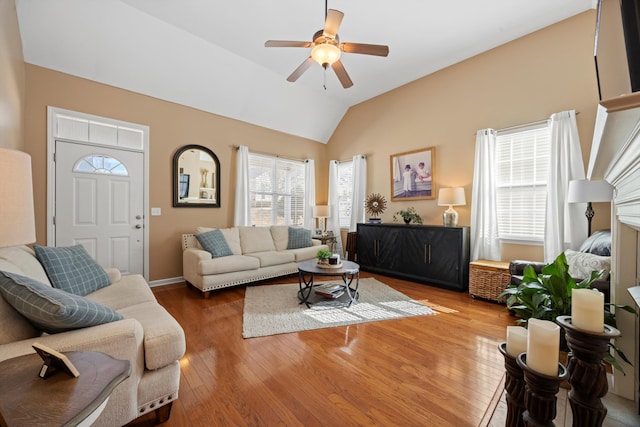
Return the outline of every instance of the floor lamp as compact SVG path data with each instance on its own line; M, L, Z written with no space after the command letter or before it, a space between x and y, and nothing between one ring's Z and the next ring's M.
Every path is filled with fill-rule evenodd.
M31 166L31 157L26 153L10 149L0 148L0 247L14 246L32 243L36 242L32 181Z
M585 213L588 223L588 236L591 236L591 222L595 214L592 208L592 202L610 202L613 198L613 193L614 187L606 181L600 180L594 180L594 181L583 179L578 180L573 180L569 182L567 201L569 203L587 203L587 208Z

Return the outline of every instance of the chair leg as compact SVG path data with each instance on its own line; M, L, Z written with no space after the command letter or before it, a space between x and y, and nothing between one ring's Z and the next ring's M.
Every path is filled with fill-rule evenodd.
M161 424L165 422L169 419L171 412L173 402L170 402L155 410L156 419L155 422L156 425Z

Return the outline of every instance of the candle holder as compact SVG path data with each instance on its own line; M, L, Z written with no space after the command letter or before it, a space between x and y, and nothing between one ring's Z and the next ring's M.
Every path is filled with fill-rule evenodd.
M567 369L562 364L558 363L558 376L551 376L539 373L528 367L526 363L526 353L521 353L516 359L518 364L523 371L526 384L524 402L525 400L525 411L523 414L523 419L525 427L552 427L556 425L553 422L556 416L556 412L557 394L560 388L560 384L568 375Z
M620 330L604 324L603 332L598 333L586 331L575 327L572 323L571 316L558 316L556 320L558 324L564 328L566 332L567 343L572 353L568 368L571 387L569 394L569 399L573 415L574 425L589 427L602 426L607 410L600 399L608 393L608 386L605 366L602 360L603 355L608 351L608 344L611 339L620 336Z
M504 364L506 373L505 380L505 385L507 409L507 415L505 423L505 427L524 427L523 414L525 410L524 400L525 390L525 383L523 371L518 365L515 357L507 353L506 348L506 342L499 344L499 349L505 360Z

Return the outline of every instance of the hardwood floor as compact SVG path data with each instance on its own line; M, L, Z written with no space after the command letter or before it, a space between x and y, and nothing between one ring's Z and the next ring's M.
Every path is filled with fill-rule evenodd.
M182 372L179 395L166 426L427 426L479 426L504 374L503 359L496 346L506 337L506 326L515 323L501 305L470 298L467 293L459 293L387 277L375 275L377 279L413 298L435 304L438 314L248 339L242 339L242 321L244 286L212 292L210 299L203 299L200 293L181 284L153 288L160 303L183 325L187 340L187 352L181 362ZM297 276L272 280L266 283L297 282ZM149 417L136 420L133 425L150 425ZM362 277L374 276L363 272Z

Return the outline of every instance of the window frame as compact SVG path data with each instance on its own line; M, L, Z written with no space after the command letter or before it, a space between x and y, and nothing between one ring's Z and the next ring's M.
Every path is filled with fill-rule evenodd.
M338 196L338 220L340 229L349 229L350 227L351 218L353 207L353 180L354 164L353 160L348 160L350 161L338 162L337 167L337 172L338 186L337 190ZM350 170L350 180L348 180L348 185L341 185L341 177L345 172L346 168ZM342 222L346 220L346 225Z

